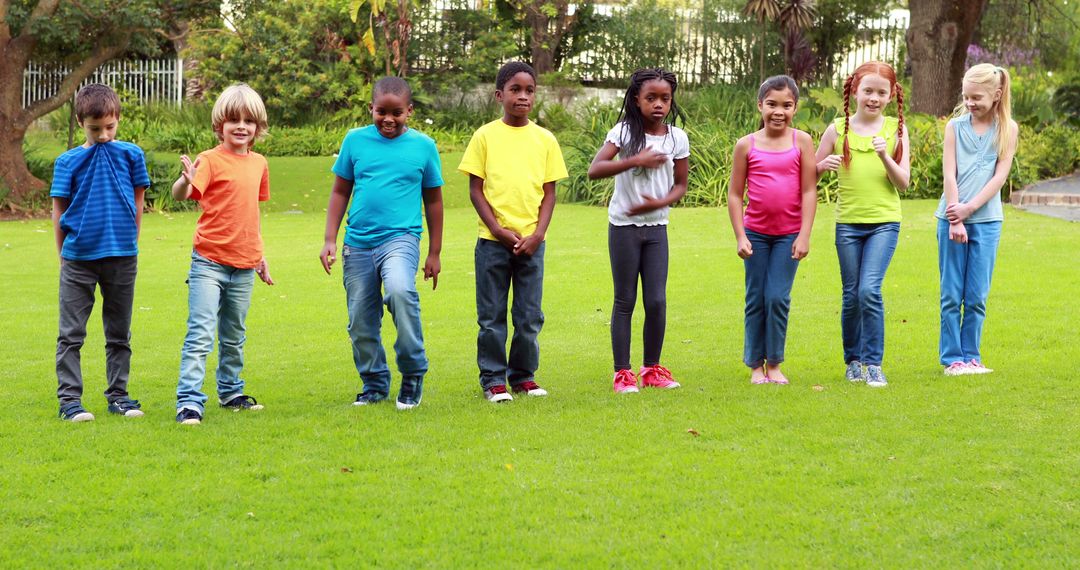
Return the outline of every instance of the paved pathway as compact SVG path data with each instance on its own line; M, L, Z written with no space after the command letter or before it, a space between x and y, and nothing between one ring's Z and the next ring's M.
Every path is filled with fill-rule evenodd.
M1080 172L1070 176L1039 182L1011 195L1010 202L1016 207L1030 212L1059 218L1080 223Z

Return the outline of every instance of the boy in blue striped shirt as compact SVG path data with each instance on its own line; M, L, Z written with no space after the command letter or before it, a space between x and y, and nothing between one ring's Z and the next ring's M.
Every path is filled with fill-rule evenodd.
M79 353L86 335L86 325L95 301L95 287L100 287L102 296L101 311L106 342L106 364L108 412L127 417L143 416L138 401L130 399L127 389L131 354L130 329L137 262L137 245L145 190L150 184L143 151L135 144L114 140L120 115L120 103L117 94L108 85L93 84L82 87L75 99L76 117L86 136L86 143L62 154L55 162L51 191L55 237L60 258L59 325L56 359L60 419L74 422L90 421L95 417L81 405L83 386Z

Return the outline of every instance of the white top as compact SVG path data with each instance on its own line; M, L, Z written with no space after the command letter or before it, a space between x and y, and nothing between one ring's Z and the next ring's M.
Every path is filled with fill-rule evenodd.
M662 199L670 192L674 182L674 160L686 158L690 155L689 141L685 131L669 124L667 135L657 136L646 133L645 146L669 155L666 162L658 168L633 168L615 175L615 190L609 204L609 222L613 225L620 226L635 225L640 226L663 225L668 224L668 213L670 208L666 207L635 216L629 216L626 212L632 207L644 202L643 197ZM610 142L620 149L629 143L629 132L624 123L619 123L608 132L605 142Z

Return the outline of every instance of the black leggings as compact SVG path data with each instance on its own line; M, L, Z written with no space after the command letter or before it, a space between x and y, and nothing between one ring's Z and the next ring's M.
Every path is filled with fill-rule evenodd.
M668 246L666 225L646 226L617 226L609 224L609 251L614 289L614 300L611 319L611 337L615 371L631 368L630 361L630 332L632 316L636 303L638 280L640 274L645 317L644 324L644 367L659 364L664 338L666 323L666 286L668 267Z

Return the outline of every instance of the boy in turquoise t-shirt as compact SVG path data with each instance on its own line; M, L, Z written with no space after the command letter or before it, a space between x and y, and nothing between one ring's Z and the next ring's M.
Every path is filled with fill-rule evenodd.
M539 366L539 345L537 340L544 318L541 307L543 278L544 241L555 203L555 181L568 177L559 145L553 134L528 120L535 96L536 74L530 65L520 62L509 62L500 68L496 81L496 98L503 106L503 117L482 126L474 133L458 168L469 176L471 200L479 216L480 235L474 251L478 324L477 355L481 387L487 400L495 403L513 400L506 387L508 381L513 392L536 396L548 394L535 381L534 375ZM511 312L514 331L508 359L506 352L507 305L511 283L514 291Z
M425 279L432 279L434 290L439 272L443 216L441 162L433 139L406 127L412 111L411 90L405 81L397 77L386 77L376 82L370 107L374 124L348 132L332 170L336 176L327 210L325 242L319 257L328 275L336 258L338 232L347 204L349 213L342 252L344 281L349 317L348 329L352 342L353 360L364 385L353 404L366 405L387 399L390 389L390 375L380 335L383 303L390 310L398 335L394 346L402 379L396 408L412 409L421 403L423 378L428 368L421 327L419 300L415 280L419 262L419 244L423 226L419 207L422 201L430 233L427 259L423 267Z

